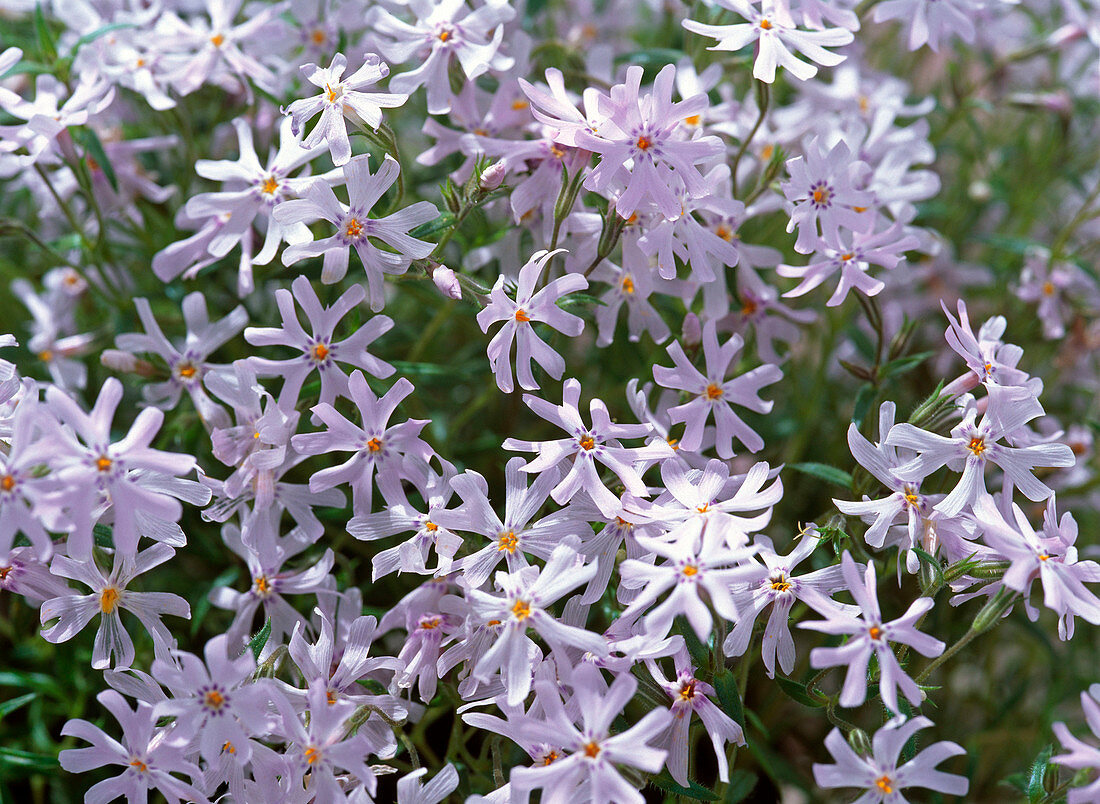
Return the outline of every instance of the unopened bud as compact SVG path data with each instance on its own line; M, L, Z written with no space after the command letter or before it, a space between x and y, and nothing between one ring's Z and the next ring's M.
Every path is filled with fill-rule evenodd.
M487 192L497 189L502 184L506 174L506 168L502 159L488 166L481 175L479 182L480 189Z
M1016 592L1006 587L1002 586L1000 590L989 600L976 616L971 626L971 630L979 633L984 632L996 624L1013 605L1017 596Z
M1073 24L1067 24L1062 26L1055 31L1048 37L1047 42L1052 46L1057 48L1085 37L1087 33L1085 29L1079 25Z
M156 373L155 367L147 361L138 358L131 353L115 349L106 349L101 353L100 360L102 365L111 370L117 372L137 374L146 377L153 377Z
M693 312L688 312L684 319L682 327L682 340L685 345L696 345L700 343L702 336L701 323L699 317Z
M444 296L453 299L461 299L462 296L461 287L457 276L453 270L445 266L440 265L436 267L432 274L432 278L436 286Z

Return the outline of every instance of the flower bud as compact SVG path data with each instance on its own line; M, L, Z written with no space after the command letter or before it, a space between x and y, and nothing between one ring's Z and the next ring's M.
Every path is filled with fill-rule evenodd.
M488 166L481 175L479 182L479 188L484 191L488 192L497 189L503 182L506 172L506 168L502 159Z
M437 288L445 297L453 299L461 299L462 295L460 283L456 275L453 270L445 266L440 265L436 267L432 274L432 278Z
M103 366L113 371L136 374L146 377L152 377L157 373L154 366L146 360L140 359L128 352L115 349L106 349L101 353L100 360Z
M684 319L682 327L682 340L685 345L695 345L701 342L702 337L701 324L700 320L694 312L688 312Z

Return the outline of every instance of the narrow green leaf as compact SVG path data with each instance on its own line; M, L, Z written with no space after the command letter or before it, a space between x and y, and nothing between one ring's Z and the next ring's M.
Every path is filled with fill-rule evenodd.
M757 783L758 779L757 775L743 769L734 769L730 774L730 779L723 800L724 804L738 804L746 799L751 794Z
M874 386L869 383L864 383L858 392L856 398L852 416L852 420L857 427L861 427L874 401L876 394Z
M0 767L5 765L29 770L46 771L54 771L59 767L56 757L49 755L36 753L14 748L0 747Z
M821 708L823 704L809 696L806 692L805 686L782 676L777 675L775 680L780 689L791 698L804 706L811 708Z
M916 354L910 355L893 360L882 367L881 371L882 377L891 377L901 375L915 368L933 354L932 352L922 352Z
M714 685L720 705L724 712L743 728L745 727L745 714L734 674L724 669L714 676Z
M414 228L408 233L414 237L420 239L433 236L453 226L455 222L455 214L448 212L444 212L438 217Z
M51 62L57 59L57 51L56 40L46 21L41 4L37 4L35 8L34 19L34 24L39 51L44 60Z
M849 489L852 485L852 479L849 473L838 468L825 464L813 462L787 464L787 467L794 470L843 487Z
M260 655L270 636L272 629L272 622L269 617L263 627L249 642L249 647L252 651L254 658L258 661Z
M74 53L82 47L106 34L116 30L133 28L137 27L132 23L112 23L80 37L73 46L72 51Z
M84 148L86 161L89 157L102 172L114 190L118 192L118 183L113 167L97 134L90 128L81 127L73 130L76 139ZM90 163L89 170L93 169Z
M37 693L31 692L4 702L0 704L0 719L15 711L22 706L29 703L37 697Z
M689 779L689 787L683 787L673 780L666 770L661 775L649 778L649 782L656 787L679 796L699 801L716 801L720 798L712 791Z
M1028 799L1031 804L1035 804L1045 798L1046 792L1044 785L1045 778L1053 751L1053 745L1047 745L1039 754L1032 765L1028 775L1027 792Z

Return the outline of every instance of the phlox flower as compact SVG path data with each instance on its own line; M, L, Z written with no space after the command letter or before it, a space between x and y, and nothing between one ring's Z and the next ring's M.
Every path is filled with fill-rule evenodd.
M428 772L428 768L421 768L404 775L397 783L397 804L437 804L445 800L457 787L460 781L458 773L453 764L447 763L431 780L421 784L421 779L425 777Z
M1035 248L1028 251L1015 294L1025 301L1037 303L1037 315L1042 323L1044 338L1059 339L1065 335L1065 323L1073 314L1073 302L1084 302L1093 309L1100 300L1096 283L1075 264L1068 261L1053 261L1052 256L1046 249Z
M274 700L282 720L282 734L286 736L289 745L285 754L297 794L308 792L318 804L331 804L348 800L347 794L337 777L345 778L348 772L358 780L357 788L362 788L372 798L376 789L376 777L365 761L374 748L363 729L349 734L348 722L358 708L348 700L328 701L325 683L319 679L310 684L308 695L308 726L283 695ZM355 800L372 800L362 797Z
M820 543L816 528L809 526L800 535L801 540L786 557L779 555L769 538L756 536L753 543L759 548L755 556L765 564L768 573L756 583L738 584L732 589L734 606L742 617L724 641L723 650L728 656L741 656L747 651L753 636L755 622L762 612L770 606L770 612L761 642L761 655L769 678L774 678L777 657L782 672L787 675L793 671L796 657L795 646L789 626L790 613L796 601L821 600L844 588L841 566L835 565L795 576L794 569L812 554Z
M97 695L98 702L112 713L123 729L122 742L109 736L99 728L81 718L68 721L62 729L62 735L74 737L89 742L90 746L61 751L58 758L62 768L71 773L80 773L110 765L122 766L123 771L121 775L96 783L87 791L86 801L110 802L124 795L130 804L148 801L149 789L156 789L172 804L177 804L180 800L202 804L208 801L196 787L172 774L183 774L195 782L201 782L202 773L198 767L187 759L187 746L174 739L170 729L157 729L153 705L140 700L132 710L120 693L114 690L104 690Z
M1094 625L1100 624L1100 599L1083 584L1100 582L1100 564L1091 560L1078 560L1078 550L1074 545L1077 535L1077 524L1069 512L1058 521L1053 494L1044 513L1044 528L1037 534L1018 504L1012 503L1013 524L1009 523L998 509L992 497L984 497L975 504L974 511L985 543L1011 563L1002 578L1004 585L1028 598L1034 581L1039 579L1044 593L1044 604L1059 616L1059 635L1063 640L1072 638L1074 631L1074 617L1079 616ZM1029 605L1029 616L1036 617Z
M976 421L976 409L970 406L961 422L952 429L949 438L904 423L895 425L885 439L887 445L904 447L918 451L917 457L893 471L903 481L919 481L944 465L962 473L954 489L934 507L947 516L954 516L987 493L984 477L986 463L993 463L1002 469L1008 481L1032 501L1045 500L1053 491L1034 475L1036 467L1069 467L1074 465L1075 457L1071 448L1065 444L1043 443L1016 448L996 442L1006 438L1011 441L1024 424L1043 414L1043 408L1028 387L988 386L988 408L980 421Z
M367 154L351 159L344 167L350 206L343 205L329 186L317 180L305 190L303 198L280 203L273 213L276 221L286 225L322 218L337 227L337 233L322 240L291 246L284 251L283 263L288 266L306 258L324 255L321 279L324 284L336 283L346 275L350 248L354 247L362 262L367 275L371 310L377 313L384 306L383 274L404 274L412 260L426 258L435 249L434 245L411 237L408 231L437 217L438 211L431 202L421 201L381 218L367 217L380 198L396 182L400 169L400 164L388 154L376 173L370 174ZM396 251L386 251L373 244L372 237L382 241Z
M665 441L655 441L643 447L623 447L619 439L643 438L653 432L650 424L614 424L605 404L599 398L590 401L591 427L584 425L579 409L581 386L577 379L567 379L563 385L563 405L555 405L531 394L525 394L523 400L535 413L569 433L569 438L535 442L510 438L505 440L503 447L508 450L538 452L537 456L525 465L524 471L532 473L544 472L572 458L567 474L552 490L551 495L556 502L564 505L583 489L605 516L617 515L621 506L619 498L609 490L600 478L596 466L597 462L611 469L629 492L638 497L648 497L648 491L634 464L645 459L670 457L672 450Z
M616 211L626 219L648 202L652 202L667 219L683 215L681 201L673 190L676 181L681 182L689 195L698 196L707 194L709 185L695 165L723 152L721 141L713 135L691 138L682 136L681 121L708 108L708 99L702 92L679 102L672 102L676 65L667 65L656 75L651 93L643 97L639 93L644 69L635 65L627 68L625 82L612 88L609 99L599 99L605 118L595 135L583 130L576 134L578 145L601 155L600 161L584 181L584 187L606 194L617 181L624 180L627 185L615 201Z
M791 178L782 184L783 195L794 205L786 231L799 230L794 249L801 253L811 253L824 245L843 249L844 240L839 233L842 227L854 232L867 232L875 225L874 194L857 188L861 175L868 170L867 164L855 158L843 139L829 149L821 137L816 137L806 145L804 154L788 160L787 168ZM867 245L873 248L882 244L875 242Z
M665 561L660 564L650 564L643 560L629 559L620 564L620 572L623 582L636 587L644 583L645 587L610 629L618 636L625 633L625 628L644 615L645 632L654 639L665 638L676 616L683 615L701 640L705 642L711 632L712 616L707 599L718 615L734 623L741 618L730 591L733 585L754 582L764 574L764 568L750 560L756 551L755 547L730 548L720 522L703 522L691 533L686 533L676 542L640 535L635 537L641 547ZM671 593L661 604L652 605L669 589Z
M869 270L872 263L893 270L904 258L904 251L918 247L918 241L914 235L900 235L901 225L896 224L878 233L852 232L848 237L840 236L836 246L826 245L818 249L819 258L806 266L778 265L776 271L778 275L801 280L798 286L784 293L784 297L796 297L808 293L834 274L840 272L840 278L835 290L826 303L827 306L837 306L845 300L849 291L855 289L869 297L877 295L885 286L884 282L871 276Z
M398 108L406 102L408 95L361 91L389 76L389 67L374 54L366 54L363 66L346 78L341 78L348 62L342 53L336 53L329 68L324 68L312 63L300 67L301 74L310 82L323 90L318 96L294 101L286 110L292 122L292 130L296 133L300 132L303 124L320 111L321 117L315 128L301 141L304 147L311 148L326 142L335 166L345 165L351 158L352 151L345 124L345 117L357 125L365 125L377 131L382 122L381 108Z
M167 365L170 377L165 381L146 385L142 394L149 403L163 410L171 410L177 405L183 392L187 391L202 420L215 427L229 425L227 413L207 395L203 382L206 373L217 366L208 362L209 356L241 331L248 320L247 310L238 305L226 317L214 322L209 321L206 300L202 292L198 291L185 296L181 305L187 332L182 347L172 343L164 334L154 316L148 299L138 298L133 301L146 333L126 333L116 336L116 345L124 351L159 355Z
M873 21L877 23L899 19L908 25L907 47L913 52L926 43L933 51L938 51L943 40L956 36L968 43L972 43L975 39L977 29L975 23L982 8L987 5L986 0L886 0L874 7Z
M251 680L256 663L249 649L237 656L234 645L232 652L228 637L223 633L208 641L204 650L204 661L193 654L181 651L173 652L171 659L161 658L153 662L152 671L158 681L172 690L172 698L155 704L154 713L157 717L170 716L176 719L177 726L183 733L197 735L199 752L207 763L217 763L224 752L230 752L235 762L246 764L251 756L251 737L265 734L270 729L267 707L271 697L268 679Z
M599 656L607 653L606 641L603 636L563 623L546 609L575 587L588 581L597 570L594 564L584 564L573 544L566 542L555 548L543 568L527 567L510 574L496 573L496 585L502 590L500 596L470 588L466 594L474 615L484 622L495 621L501 625L497 638L472 669L472 676L486 683L498 669L502 672L507 704L512 707L521 704L531 690L532 672L529 656L530 639L527 635L528 629L534 629L553 650L560 653L567 645Z
M540 388L531 371L532 358L555 379L560 379L565 369L565 360L540 338L534 330L533 322L541 322L570 337L576 337L583 331L584 323L582 319L559 308L557 303L563 296L588 288L588 281L581 274L567 274L552 281L536 292L538 280L548 261L563 249L552 251L540 250L520 269L514 302L504 291L505 276L500 275L490 293L489 302L477 315L477 322L485 333L493 322L504 321L504 325L491 340L487 352L499 388L507 394L514 390L510 356L513 338L516 344L516 372L522 389L533 390Z
M1100 767L1100 749L1074 736L1063 722L1055 722L1052 727L1055 735L1059 740L1065 753L1052 757L1051 761L1075 771L1086 769L1092 770ZM1100 684L1092 684L1087 692L1081 692L1081 704L1088 725L1093 735L1100 737ZM1089 804L1096 801L1100 794L1100 777L1085 786L1068 791L1068 804Z
M597 346L608 346L614 341L616 326L622 306L626 305L627 315L628 341L639 342L643 332L647 332L655 343L663 343L670 335L669 327L650 301L650 297L662 286L668 285L651 271L636 271L614 264L609 260L603 260L591 275L591 279L608 284L608 290L599 298L602 303L595 311L597 329ZM628 239L623 245L624 251L631 248L638 249L637 244Z
M920 787L955 796L965 795L969 787L966 777L937 770L936 766L948 758L965 754L965 749L953 742L941 741L929 745L899 767L898 762L903 750L918 731L934 724L927 717L919 716L908 720L899 716L889 721L875 733L872 743L873 756L860 756L852 748L839 730L834 728L825 739L825 744L836 763L831 765L814 763L813 770L816 783L823 788L859 788L865 790L858 800L862 804L907 804L907 800L899 791L911 787Z
M504 25L515 17L515 9L505 0L485 0L476 10L470 10L464 0L410 0L406 7L417 17L414 23L404 22L383 8L378 8L373 23L373 31L381 37L378 43L379 48L390 61L396 64L404 63L415 57L421 61L414 70L391 77L390 88L396 92L411 93L421 86L426 86L428 114L447 114L451 109L453 98L448 70L455 58L469 82L490 70L499 72L511 69L514 59L499 52L504 32Z
M751 452L758 452L764 445L763 439L734 412L733 403L758 413L768 413L774 404L759 397L760 388L782 379L782 372L776 365L766 364L726 381L731 363L743 347L744 341L740 335L734 334L723 344L719 345L715 322L710 321L704 326L702 335L706 375L694 367L679 342L673 342L666 350L675 363L673 368L653 366L654 379L663 387L684 391L693 396L690 400L668 410L672 423L685 423L685 430L679 445L689 451L697 451L702 445L705 426L713 415L716 426L716 449L721 459L734 456L733 443L734 436Z
M669 748L666 764L673 779L685 787L689 784L688 761L690 748L689 733L693 713L701 720L713 745L717 762L719 779L726 783L729 779L726 743L745 746L744 730L710 699L716 696L716 690L709 684L696 678L686 648L681 648L674 655L676 673L672 681L667 678L656 662L649 660L646 664L655 681L673 699L670 708L672 719L664 740L655 741L657 745L667 744Z
M37 444L41 431L38 392L35 388L31 393L25 393L16 405L12 418L10 435L6 442L7 452L0 452L0 562L9 561L16 535L21 533L30 541L39 560L48 561L53 552L52 540L43 525L42 518L47 508L43 495L53 484L48 477L39 475L36 469L44 463Z
M394 326L391 318L380 314L361 324L350 337L337 341L334 336L335 330L345 316L359 305L367 295L361 284L352 285L329 307L323 306L308 276L299 276L291 283L291 291L280 287L274 294L281 320L280 327L248 327L244 333L245 340L252 346L286 346L300 353L288 359L276 359L254 356L247 358L248 363L258 376L283 378L279 401L282 408L291 411L297 404L305 381L315 372L319 375L321 388L319 402L331 405L338 396L347 397L349 393L347 375L339 363L355 366L380 379L388 378L395 371L392 366L369 353L367 347ZM301 326L295 300L305 314L310 326L309 333Z
M112 441L111 425L123 394L122 384L113 376L104 382L92 411L86 414L70 397L53 385L46 392L48 408L65 427L53 427L48 435L49 447L44 442L59 481L71 489L90 489L109 500L114 513L113 542L118 551L131 555L136 551L139 538L139 516L151 516L175 522L183 513L178 499L140 482L134 470L143 470L173 477L189 473L197 465L194 456L157 450L150 447L164 418L163 412L156 408L144 408L137 416L127 435L118 441ZM80 554L90 553L91 544L80 547Z
M569 147L578 147L578 134L583 132L594 136L605 118L600 109L600 99L608 97L595 88L587 87L583 93L584 113L578 109L565 87L564 76L558 68L548 68L545 73L547 89L533 85L522 78L518 79L519 86L530 101L532 116L549 129L554 142Z
M957 394L974 387L980 382L989 385L1022 386L1028 381L1028 374L1016 367L1024 352L1019 346L1004 343L1002 339L1008 323L1003 316L995 316L986 321L975 335L969 319L965 302L961 298L957 305L958 319L951 315L942 300L941 304L950 324L944 335L950 348L963 358L969 371L946 385L943 392Z
M316 417L329 428L325 431L295 435L290 441L294 449L304 455L320 455L332 452L353 452L352 456L343 464L319 470L310 478L310 490L316 493L347 483L353 489L353 511L358 515L370 513L375 482L389 505L407 502L401 481L419 475L418 466L406 458L419 458L425 466L432 456L432 448L418 437L428 420L410 420L390 426L389 419L401 401L415 389L403 376L380 399L372 392L360 370L351 373L349 383L349 396L359 410L362 425L355 425L328 403L320 403L310 408Z
M190 618L190 608L186 600L174 594L157 592L136 592L127 588L135 577L171 559L175 554L174 549L163 543L157 543L134 555L115 552L111 574L105 574L90 558L80 561L56 554L50 568L54 574L80 582L92 590L86 595L71 594L46 600L39 611L42 625L56 619L56 623L42 631L42 636L51 643L66 642L85 628L98 615L100 619L92 655L92 668L104 669L110 666L113 654L115 667L128 668L135 658L134 645L120 618L120 610L126 610L133 614L152 637L156 652L160 655L174 644L174 639L160 618L166 614L186 618Z
M694 33L719 40L717 44L707 49L719 51L737 51L756 41L753 77L768 83L774 83L776 66L784 67L799 80L805 81L817 74L818 68L794 56L792 49L822 66L837 66L846 58L824 48L845 45L853 41L854 33L843 28L828 28L818 31L805 31L797 28L787 3L780 0L761 0L761 7L757 10L755 0L718 0L718 5L736 12L750 22L728 25L710 25L691 20L683 20L683 27Z
M877 657L880 671L879 688L883 703L893 712L900 713L896 692L900 688L911 705L917 705L921 699L920 687L904 671L890 646L890 642L906 644L922 655L930 658L941 655L945 648L944 643L916 629L915 623L934 606L930 597L918 597L903 616L890 622L884 622L878 604L874 563L868 564L861 580L858 565L845 550L841 565L846 588L855 599L860 611L859 616L841 609L830 601L811 598L806 601L824 616L825 620L799 623L800 627L835 635L848 634L850 639L839 647L819 647L811 650L810 666L817 669L839 666L848 668L839 699L840 706L857 707L866 699L867 669L872 653Z
M16 143L28 153L13 157L21 170L39 162L56 163L62 155L59 136L71 127L85 125L91 117L106 109L115 99L114 87L100 75L82 74L71 94L63 83L50 74L39 74L35 80L35 97L33 101L24 100L13 93L0 94L0 108L12 117L25 122L12 126L0 126L0 139ZM71 139L66 146L71 154Z

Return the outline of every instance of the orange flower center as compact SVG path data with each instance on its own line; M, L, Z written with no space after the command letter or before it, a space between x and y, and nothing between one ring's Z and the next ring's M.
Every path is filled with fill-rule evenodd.
M984 452L986 448L983 437L973 437L968 444L968 448L975 456L981 456Z
M120 594L118 590L112 586L108 586L101 591L100 596L100 609L103 614L109 614L115 611L118 605Z
M204 702L206 707L215 710L220 710L225 702L224 696L217 690L210 690L205 695Z
M723 395L723 389L718 385L714 383L710 383L706 388L705 393L706 397L711 400L715 400L721 398Z
M322 362L326 360L330 352L329 348L324 343L317 343L311 350L311 355L314 360L318 362Z
M140 773L146 773L148 770L148 765L144 761L137 757L132 757L128 765Z
M643 151L648 150L652 145L651 139L643 135L639 136L636 142L636 147Z
M518 538L512 529L501 533L498 542L498 552L506 551L513 555L518 545Z
M197 370L192 364L183 364L179 369L179 375L185 379L189 379L195 376Z
M773 27L772 23L766 18L762 18L759 24L761 29L766 30L771 30Z
M578 443L584 450L589 451L593 449L595 445L595 440L591 435L587 434L579 439Z
M692 700L695 697L697 681L695 678L683 684L679 692L679 699L686 701Z
M225 40L224 35L220 34L216 34L210 38L210 42L216 47L221 47Z
M869 635L872 640L879 640L882 636L883 632L881 628L877 626L872 626L868 631Z
M311 33L310 38L313 44L319 45L324 43L326 39L325 33L320 29L314 29Z
M382 450L383 443L379 438L375 437L370 439L367 443L367 447L370 452L378 452Z
M883 794L890 794L894 792L892 785L892 781L888 775L884 775L875 780L875 784Z
M601 750L600 746L595 741L591 741L584 746L584 753L586 757L593 758L597 757Z
M522 600L517 600L513 606L512 609L513 614L517 620L522 621L530 617L531 611L530 602Z
M101 455L96 461L95 464L98 471L102 472L106 472L111 469L113 462L110 458L105 455Z
M691 577L697 575L699 571L698 567L692 564L688 564L683 567L681 571L684 576Z
M531 322L530 316L522 308L518 308L515 312L514 316L516 321L523 323Z
M356 218L351 218L347 223L345 229L346 236L350 238L357 238L361 236L364 230L362 223Z
M321 758L321 753L319 749L313 746L307 747L304 752L304 757L308 765L316 764Z
M15 485L15 478L10 474L9 474L0 479L0 488L4 491L11 491Z
M270 176L263 181L261 189L264 194L270 195L274 195L277 191L279 187L278 181L274 177Z

